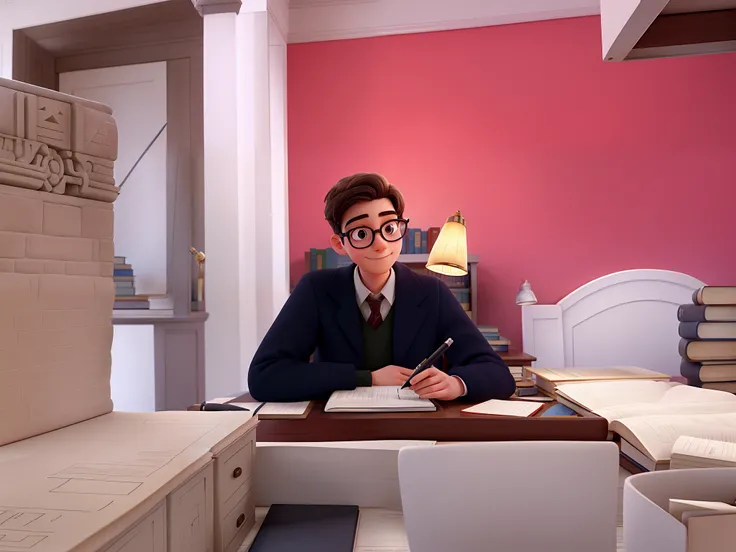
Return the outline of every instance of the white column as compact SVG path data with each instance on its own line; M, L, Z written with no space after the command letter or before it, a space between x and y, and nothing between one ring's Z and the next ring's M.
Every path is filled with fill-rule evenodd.
M255 336L253 315L249 311L255 299L254 273L242 261L254 241L252 225L247 216L247 198L241 197L239 136L240 102L238 90L237 15L233 12L204 14L204 145L205 175L205 232L206 274L205 301L209 317L205 325L205 398L232 393L245 389L245 377Z
M286 55L282 24L276 24L265 1L244 4L238 13L204 13L205 101L205 199L206 307L209 314L205 336L206 362L206 398L232 394L247 388L247 371L256 348L288 295L288 221L286 158Z
M241 72L241 157L243 172L241 183L246 189L253 188L254 214L256 237L254 244L257 295L256 300L256 332L259 343L266 333L289 293L288 252L288 212L286 174L286 43L279 27L268 10L265 2L249 2L242 6L238 19L239 68Z

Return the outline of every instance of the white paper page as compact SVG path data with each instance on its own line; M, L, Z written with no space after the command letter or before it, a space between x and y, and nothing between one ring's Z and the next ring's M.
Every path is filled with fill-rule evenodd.
M434 405L428 399L422 399L411 389L400 389L400 386L374 386L372 387L358 387L353 390L342 390L333 392L328 401L325 408L326 411L343 409L347 410L360 409L377 411L384 410L409 410L413 409L420 410L435 409Z
M698 403L694 402L668 403L661 402L626 405L594 410L594 413L605 418L610 422L617 420L642 416L667 415L706 414L731 413L736 413L736 402L714 401L716 402L704 402Z
M736 431L728 436L728 440L719 440L705 439L688 436L680 436L676 441L672 449L672 456L676 454L716 461L723 461L736 463Z
M503 400L492 399L464 409L461 411L470 413L492 415L501 415L510 416L527 417L531 415L541 408L543 404L517 401Z
M561 395L591 411L595 411L599 409L629 404L651 403L660 401L671 388L684 385L677 382L652 381L648 380L622 380L616 381L582 382L561 384L557 386L556 392Z
M303 401L301 402L271 402L265 403L257 402L237 402L233 404L247 408L253 412L257 410L256 414L280 415L299 416L305 413L309 405L309 401Z
M409 552L409 546L402 511L373 508L360 508L358 526L354 552Z
M714 402L724 402L732 404L736 404L736 395L725 391L696 387L688 385L681 385L673 387L667 391L661 399L661 403L666 404L672 404Z

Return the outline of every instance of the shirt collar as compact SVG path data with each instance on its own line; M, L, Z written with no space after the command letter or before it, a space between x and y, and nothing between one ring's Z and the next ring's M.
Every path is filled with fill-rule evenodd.
M371 293L369 289L365 286L360 277L359 272L359 268L356 266L354 270L354 283L358 304L361 305ZM390 268L390 275L388 280L380 292L390 305L393 305L395 297L395 272L393 268Z

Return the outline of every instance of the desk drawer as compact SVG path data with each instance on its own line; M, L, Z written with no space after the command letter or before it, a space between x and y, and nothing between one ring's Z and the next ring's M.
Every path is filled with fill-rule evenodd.
M243 485L246 485L245 489L249 489L255 449L254 431L251 431L236 441L215 458L216 501L218 506L222 505L233 497Z
M230 546L235 552L248 532L248 527L252 527L255 510L251 491L251 478L254 461L255 449L255 430L251 430L220 453L215 459L215 552L230 552Z
M232 506L225 515L221 523L221 540L223 552L236 552L251 529L254 525L255 519L255 509L253 501L254 493L250 491L236 502L234 501L235 497L229 502L227 506Z

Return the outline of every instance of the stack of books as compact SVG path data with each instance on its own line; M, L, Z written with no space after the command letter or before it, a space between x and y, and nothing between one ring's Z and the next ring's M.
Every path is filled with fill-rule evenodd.
M510 340L500 335L497 327L488 325L478 325L478 329L483 335L491 346L496 352L509 352Z
M113 308L117 310L146 309L150 309L150 302L148 296L140 295L136 295L135 284L135 277L132 265L126 262L126 257L116 256L114 259L114 267L113 278L115 286L115 300Z
M704 286L693 293L692 304L680 305L678 309L679 331L680 338L679 351L681 358L680 372L689 385L736 393L736 286Z

